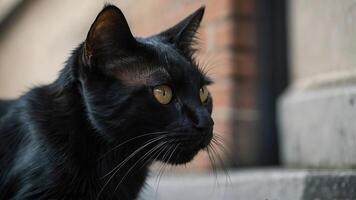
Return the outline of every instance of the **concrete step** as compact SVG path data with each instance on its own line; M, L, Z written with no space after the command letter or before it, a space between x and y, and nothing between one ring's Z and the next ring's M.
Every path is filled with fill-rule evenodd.
M175 174L169 173L162 176L158 186L155 175L149 178L147 187L142 192L140 199L149 200L330 200L356 200L356 171L350 170L302 170L280 169L255 169L253 170L244 170L230 171L228 177L221 173L216 176L209 174Z

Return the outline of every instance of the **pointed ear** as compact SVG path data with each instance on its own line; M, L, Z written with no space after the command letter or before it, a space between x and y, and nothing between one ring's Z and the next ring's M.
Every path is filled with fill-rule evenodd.
M157 35L159 37L163 38L164 41L170 43L174 45L179 49L180 49L185 56L191 57L194 53L194 47L193 49L194 42L196 38L196 33L204 14L205 6L202 6L197 10L190 15L174 26L168 29Z
M131 32L127 22L121 10L113 5L107 5L97 16L88 33L85 43L85 53L89 58L93 56L100 55L107 53L113 52L113 50L129 48L131 44L132 46L136 41Z

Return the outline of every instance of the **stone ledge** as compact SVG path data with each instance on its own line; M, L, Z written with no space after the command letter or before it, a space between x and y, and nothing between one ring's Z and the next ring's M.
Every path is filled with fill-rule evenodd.
M223 174L218 175L218 184L216 184L214 176L205 174L169 174L162 177L158 189L155 184L155 177L148 179L148 185L144 191L140 199L149 200L317 200L332 200L336 199L341 200L356 200L356 171L338 170L298 170L276 169L257 169L255 170L241 170L229 172L230 182L226 182Z

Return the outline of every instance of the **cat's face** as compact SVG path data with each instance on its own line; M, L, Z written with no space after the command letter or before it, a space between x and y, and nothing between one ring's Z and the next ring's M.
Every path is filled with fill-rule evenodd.
M116 144L131 140L128 148L137 149L141 147L143 152L151 152L148 156L154 159L176 164L188 162L203 148L209 144L213 133L213 121L211 117L212 107L212 99L206 87L212 82L199 68L192 58L193 50L192 45L195 33L203 16L204 8L200 9L173 27L157 35L147 38L134 38L121 11L113 6L107 6L98 16L90 29L85 44L83 58L84 67L81 71L84 98L89 118L94 127L108 140Z

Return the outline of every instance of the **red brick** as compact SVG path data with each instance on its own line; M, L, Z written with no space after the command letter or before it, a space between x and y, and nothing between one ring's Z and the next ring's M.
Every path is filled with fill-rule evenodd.
M225 20L218 23L206 23L200 30L200 36L203 42L205 49L209 52L217 52L223 49L237 49L241 47L245 49L256 49L256 29L254 21L247 21L237 22L232 19L229 20Z
M206 0L206 11L205 20L210 22L219 20L233 15L234 11L233 0Z
M256 14L256 0L236 0L235 2L237 10L237 14L239 15L248 16L255 16Z
M250 77L252 78L257 76L257 64L256 57L255 53L251 52L237 52L233 58L233 65L234 65L232 74L240 77L242 77L241 76L245 78Z
M239 120L234 122L234 140L233 151L237 153L234 154L235 159L237 160L237 164L240 166L247 166L256 165L258 157L258 147L260 146L258 136L259 132L258 129L258 125L259 125L257 121L241 121Z
M215 80L219 79L223 79L227 78L232 75L234 70L233 65L234 67L233 63L234 59L232 55L229 51L221 51L217 53L202 53L198 54L197 59L197 60L200 64L200 66L211 78Z
M219 81L221 82L216 82L216 83L209 87L209 91L210 91L213 98L213 101L214 107L232 107L234 103L233 102L233 94L235 85L232 84L234 83L229 83L229 81Z
M256 22L253 20L238 20L235 29L235 37L236 45L245 47L250 48L256 48L256 43L257 39L256 32Z
M221 51L217 53L210 53L208 54L204 53L198 54L197 60L200 64L200 68L201 68L214 80L218 80L233 77L255 78L257 75L257 68L256 57L255 53L249 52L242 52L233 54L228 51Z
M238 81L235 88L234 86L234 95L232 98L234 99L233 104L235 108L250 109L254 109L258 106L256 101L257 97L257 81L258 80L249 78L250 79L245 79Z

